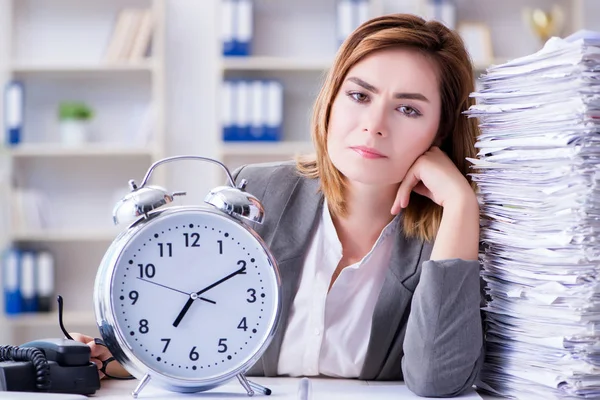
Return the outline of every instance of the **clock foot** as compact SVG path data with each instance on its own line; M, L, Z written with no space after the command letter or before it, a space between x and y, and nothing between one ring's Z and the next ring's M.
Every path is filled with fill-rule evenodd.
M255 390L265 395L271 395L272 392L271 389L251 381L248 381L249 385Z
M246 390L249 396L253 396L255 392L254 391L258 392L264 395L269 395L273 392L270 389L263 386L254 382L248 380L243 374L239 374L237 377L240 383Z
M141 391L149 382L151 378L152 377L148 374L146 374L142 379L141 381L132 393L132 397L136 400L138 396Z
M247 392L248 396L253 396L255 393L252 388L249 382L246 377L242 374L238 374L237 376L238 380Z

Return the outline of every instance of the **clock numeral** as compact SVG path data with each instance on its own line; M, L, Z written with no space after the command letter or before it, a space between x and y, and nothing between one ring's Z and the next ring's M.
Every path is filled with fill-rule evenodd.
M199 353L194 350L196 350L196 346L194 346L191 350L189 354L189 357L191 361L197 361L199 358Z
M132 305L133 305L137 302L139 295L137 291L133 290L134 291L129 292L129 297L132 301Z
M158 243L159 249L160 257L164 257L165 255L165 246L166 248L166 253L168 254L167 257L172 257L172 243L168 243L164 244L162 243Z
M184 233L185 241L185 247L200 247L200 245L198 242L200 238L200 234L199 233L195 233L187 234L189 233ZM190 242L190 238L194 240Z
M240 265L242 269L243 268L245 269L239 274L246 274L246 269L245 271L246 266L246 262L243 260L239 260L237 263L237 265Z
M216 241L218 242L219 248L219 254L223 254L223 241L221 240Z
M143 319L142 318L139 322L139 331L141 334L145 334L149 332L148 321L149 320Z
M218 348L219 346L218 352L220 353L224 353L226 352L228 347L227 346L225 342L228 340L225 338L221 338L219 341L219 343Z
M152 264L148 264L145 266L142 264L138 264L138 266L140 270L140 278L145 278L143 277L149 278L153 278L155 275L155 266Z
M246 292L250 294L250 298L246 300L250 303L253 303L257 300L256 295L256 290L251 288L247 290L248 291Z
M243 317L239 324L238 325L237 329L243 329L245 331L247 330L247 326L246 317Z
M162 353L165 353L170 343L171 339L169 338L162 338L161 341L166 342L164 347L162 351Z

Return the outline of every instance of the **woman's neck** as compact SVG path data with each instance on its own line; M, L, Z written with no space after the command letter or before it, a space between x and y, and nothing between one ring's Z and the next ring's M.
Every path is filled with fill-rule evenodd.
M381 233L383 229L394 217L390 212L393 203L398 189L398 184L384 187L368 185L354 184L347 188L346 197L347 215L343 217L337 216L333 217L333 221L344 252L344 257L349 257L353 259L359 259L368 253Z

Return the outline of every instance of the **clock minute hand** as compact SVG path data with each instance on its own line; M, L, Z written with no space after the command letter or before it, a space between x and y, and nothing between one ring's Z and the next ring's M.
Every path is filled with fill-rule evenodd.
M149 283L180 293L184 294L189 296L189 293L170 287L159 283L148 280L143 278L138 277L136 278L140 280ZM213 304L216 304L216 302L212 300L203 297L199 297L199 299Z
M246 268L245 266L230 274L216 282L212 284L197 292L191 293L189 298L180 312L176 318L173 324L174 327L178 327L181 321L191 306L195 299L203 293L217 286L235 276L239 274L245 273Z
M205 292L209 290L235 276L236 275L240 274L245 273L246 267L243 267L238 270L234 272L214 283L195 293L196 296L199 296Z

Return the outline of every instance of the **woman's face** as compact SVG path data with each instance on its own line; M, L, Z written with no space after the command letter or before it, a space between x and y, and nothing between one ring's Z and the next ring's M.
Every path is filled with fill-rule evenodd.
M352 182L373 185L388 185L400 182L414 161L431 147L437 133L441 110L441 103L436 70L434 62L415 50L398 48L375 52L362 60L350 69L332 105L327 140L327 148L331 161L338 170Z

